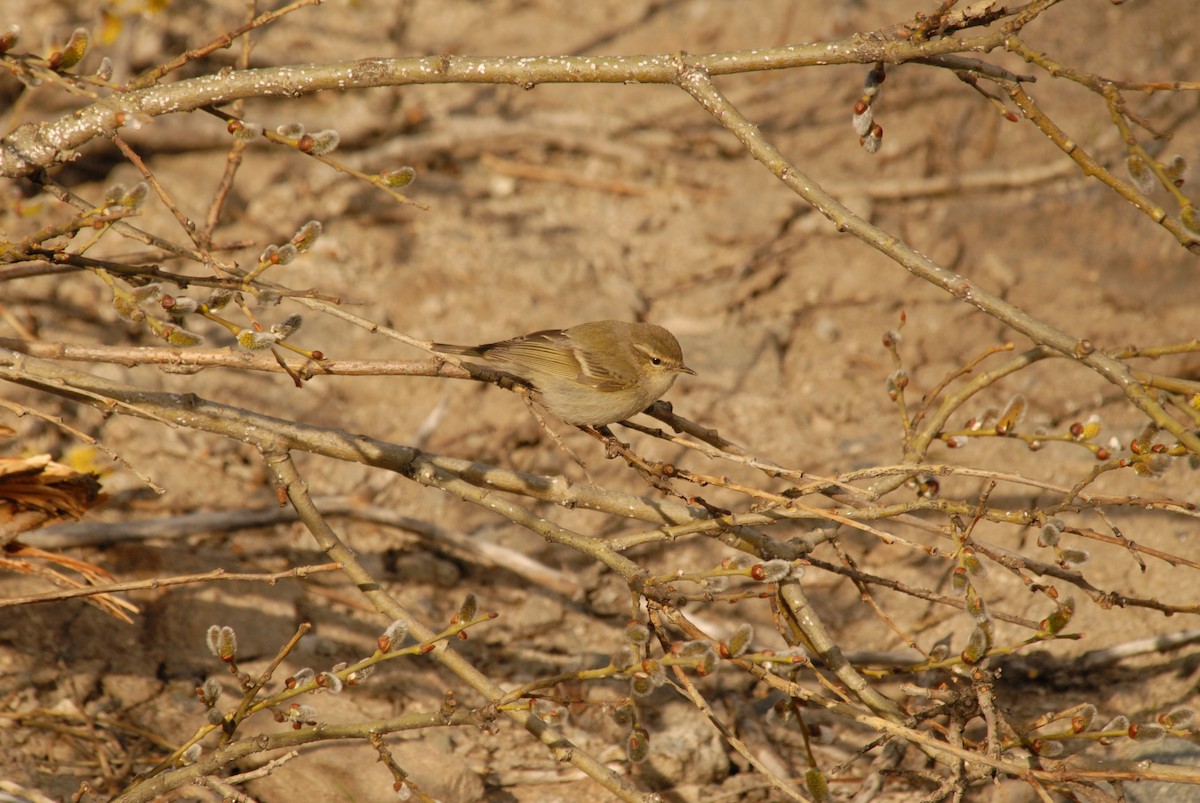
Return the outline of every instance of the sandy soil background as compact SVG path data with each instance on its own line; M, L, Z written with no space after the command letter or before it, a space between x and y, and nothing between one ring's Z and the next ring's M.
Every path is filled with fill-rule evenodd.
M929 285L833 227L782 186L685 94L668 86L415 86L250 103L245 116L270 127L292 122L341 132L340 159L368 171L413 164L420 174L409 195L431 211L397 205L376 190L283 148L251 147L217 235L244 264L312 218L325 226L315 250L272 278L341 297L359 314L420 338L474 343L601 318L653 320L676 332L697 377L683 377L667 397L679 412L766 458L823 475L895 462L901 457L901 424L884 386L894 366L880 339L906 315L902 350L915 398L986 348L1017 338L1001 324ZM848 123L866 68L816 68L728 77L718 83L784 154L859 213L928 255L1062 329L1105 348L1191 341L1198 336L1196 260L1147 217L1081 172L1032 125L1005 121L994 106L946 72L911 64L891 70L876 116L887 130L880 154L866 155ZM316 625L289 662L320 667L368 654L384 625L343 578L330 573L301 582L195 585L129 594L142 612L125 625L78 601L0 611L0 776L60 800L89 781L103 800L203 722L192 688L222 671L203 644L209 624L235 626L243 669L261 669L302 620ZM931 8L919 2L397 2L331 0L263 30L253 54L256 66L442 52L472 55L702 53L835 38L900 22ZM621 584L585 559L447 495L365 467L299 455L298 463L315 494L384 508L523 553L566 575L580 590L573 596L543 588L429 539L351 517L337 519L341 534L399 598L431 622L446 622L469 591L502 616L456 648L505 683L600 664L619 646L630 608ZM413 377L320 377L297 390L286 377L216 369L190 375L95 365L102 375L512 468L585 478L514 396L476 383ZM275 494L257 452L241 444L89 409L6 385L1 394L64 419L108 444L168 491L155 497L133 473L113 467L103 480L110 502L91 516L112 521L274 506ZM1027 31L1029 43L1063 63L1121 80L1196 80L1192 0L1145 3L1064 2ZM420 731L394 742L397 758L431 796L444 801L609 799L507 722L495 733L467 728ZM1001 698L1020 722L1083 702L1137 719L1195 700L1200 654L1195 646L1152 656L1108 673L1009 672ZM0 22L19 21L29 50L116 12L124 27L110 46L118 80L234 26L245 12L234 2L179 4L140 16L114 3L35 4L17 0ZM298 525L136 540L73 551L125 580L206 571L275 571L324 559ZM777 799L688 704L665 692L647 707L653 741L678 751L634 776L683 800ZM1094 414L1125 445L1145 423L1113 387L1082 368L1050 360L1016 375L967 406L957 425L1022 393L1029 409L1024 427L1058 429ZM4 284L0 304L51 342L155 345L151 336L115 316L105 284L86 275ZM189 217L202 220L229 142L220 121L195 113L156 119L128 137ZM257 800L382 800L392 780L365 745L316 748L245 790ZM381 667L368 687L318 701L323 721L348 722L434 707L451 687L469 707L484 703L448 675L418 661ZM980 442L961 452L935 447L932 458L1073 485L1096 463L1082 448ZM1195 570L1152 560L1143 572L1124 549L1094 545L1086 576L1096 587L1173 604L1196 604ZM903 644L846 579L810 570L805 586L846 650L902 650ZM1138 637L1196 628L1194 617L1100 607L1077 592L1079 641L1046 645L1052 657L1066 658ZM1125 158L1104 103L1075 85L1043 77L1032 91L1062 128L1108 165ZM298 342L338 359L417 359L423 354L329 318L309 316ZM860 568L918 586L945 588L947 563L851 534L844 542ZM1130 511L1112 517L1130 539L1180 556L1200 557L1194 518ZM916 599L879 592L887 613L927 646L946 635L961 650L968 622ZM772 700L738 673L719 673L704 687L723 715L753 739ZM56 177L86 198L138 176L111 146L95 145ZM1130 104L1163 128L1181 120L1168 151L1198 158L1194 96L1130 94ZM1195 499L1195 473L1181 463L1150 482L1115 473L1096 484L1097 493ZM651 489L589 438L556 426L597 484L652 495ZM783 648L764 602L690 608L721 633L750 620L763 647ZM622 731L594 709L584 709L565 727L572 738L622 768ZM63 115L74 102L45 89L27 94L7 75L0 80L11 123ZM729 551L698 539L636 553L639 561L663 571L711 566ZM16 432L4 451L63 453L76 444L48 422L2 414ZM995 569L986 584L989 606L1036 620L1047 614L1045 600ZM621 434L644 454L735 477L754 476L632 433ZM7 181L1 226L10 240L44 224L18 215L24 184ZM795 740L761 737L792 776L807 767ZM979 534L1013 550L1031 549L1036 533L982 526ZM839 729L821 759L834 764L871 736ZM619 531L617 522L546 508L545 514L590 531ZM172 216L149 203L138 226L179 240ZM45 581L1 574L0 598L47 590ZM1153 363L1160 373L1195 377L1200 360L1184 354ZM931 790L910 779L889 784L876 799L919 799ZM1024 800L1022 784L972 790L969 799ZM1046 499L1008 486L991 503L1020 508ZM141 248L109 236L90 254L117 259ZM975 499L982 480L945 480L946 495ZM705 498L745 510L746 500L716 489ZM983 189L936 188L941 178L981 181ZM181 73L233 62L235 47ZM589 690L599 700L622 696L616 684ZM1018 72L1029 69L1011 55L988 58ZM178 799L220 799L212 790L191 790Z

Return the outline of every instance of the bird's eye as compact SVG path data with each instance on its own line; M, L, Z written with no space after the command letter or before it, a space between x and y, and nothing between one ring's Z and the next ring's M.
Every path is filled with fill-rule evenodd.
M663 362L661 358L655 357L650 357L650 363L655 366L661 366Z

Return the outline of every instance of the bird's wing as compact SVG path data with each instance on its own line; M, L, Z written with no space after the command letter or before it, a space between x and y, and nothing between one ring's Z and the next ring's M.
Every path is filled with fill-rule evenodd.
M624 389L628 383L593 361L587 360L561 330L547 330L533 333L523 337L486 346L481 351L494 351L494 355L519 366L544 373L556 378L573 381L603 391L609 392Z

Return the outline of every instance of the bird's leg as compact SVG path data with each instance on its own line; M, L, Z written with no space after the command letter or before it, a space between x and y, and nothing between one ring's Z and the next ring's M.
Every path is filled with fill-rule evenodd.
M613 459L629 451L631 445L619 441L607 425L594 426L590 425L579 425L578 428L605 444L606 459Z

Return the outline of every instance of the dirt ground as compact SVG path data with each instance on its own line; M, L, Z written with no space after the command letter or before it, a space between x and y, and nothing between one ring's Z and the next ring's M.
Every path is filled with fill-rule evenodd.
M260 143L249 148L216 238L243 267L312 218L325 227L317 246L272 279L338 297L354 312L417 338L474 343L596 319L651 320L675 332L692 369L667 395L677 412L774 462L823 476L900 462L903 430L885 383L895 367L880 339L905 317L901 347L911 408L944 377L994 345L1030 342L843 233L793 195L683 92L665 85L412 86L248 103L246 119L340 131L339 159L367 172L412 164L419 177L407 194L430 210L398 205L374 188L289 150ZM1054 326L1103 348L1181 343L1200 338L1195 259L1151 219L1081 171L1028 122L1007 122L994 104L944 70L909 64L890 70L875 115L887 131L879 154L866 154L849 122L867 67L807 68L720 78L719 86L795 165L880 228ZM284 666L324 668L370 654L386 623L340 573L296 581L193 584L127 593L140 610L127 625L78 600L0 610L0 775L31 799L67 800L86 783L106 800L205 723L193 689L208 676L231 681L204 644L210 624L236 628L241 669L260 673L302 621L315 625ZM368 569L432 627L444 627L469 592L501 616L453 647L502 686L603 664L621 646L631 607L625 585L593 561L441 491L365 466L299 454L297 466L323 505L352 511L331 520ZM262 30L252 60L259 66L377 56L704 53L834 39L904 21L936 4L904 0L620 3L330 0ZM128 581L211 571L270 572L327 561L301 525L229 526L165 535L179 514L275 509L277 496L258 451L243 443L115 414L4 384L0 396L61 419L105 443L167 491L157 496L132 472L101 457L107 501L89 521L162 520L164 533L63 550ZM96 364L77 367L147 389L183 392L271 415L465 458L656 497L658 493L584 434L550 422L588 474L549 437L517 397L481 383L406 376L318 377L297 390L286 376L215 368L190 374ZM1197 620L1136 606L1106 608L1064 583L1076 600L1075 641L1052 641L1010 663L997 696L1015 722L1084 703L1139 722L1197 700L1200 649L1193 643L1092 671L1072 659L1138 638L1197 630ZM594 801L611 796L503 718L495 728L429 728L391 738L392 753L427 796L444 801ZM641 705L653 759L629 770L622 730L595 705L575 707L562 730L584 749L672 801L782 800L681 695L664 688ZM1027 31L1026 40L1061 63L1118 80L1197 80L1193 0L1117 4L1062 2ZM245 10L232 0L156 9L107 1L43 4L15 0L0 23L20 22L23 48L45 52L79 24L99 30L104 12L124 20L109 53L119 80L236 26ZM1025 432L1101 417L1105 434L1128 446L1146 422L1111 383L1066 360L1047 360L1007 378L968 403L951 425L1001 409L1015 393L1026 399ZM117 317L104 282L79 274L0 283L0 337L18 337L17 319L48 343L162 345L142 328ZM928 648L945 636L961 651L970 621L915 597L876 589L884 621L846 577L809 568L803 587L846 652L905 652L902 630ZM200 112L155 118L127 137L188 216L202 221L230 143L223 123ZM392 778L368 744L350 742L302 749L299 757L244 788L257 801L387 800ZM315 700L323 723L355 722L438 708L449 689L466 708L487 702L426 659L384 663L365 686ZM709 702L782 776L801 777L808 765L800 742L765 715L776 698L739 671L698 681ZM1078 446L978 439L963 451L934 446L929 459L1073 486L1098 462ZM1149 557L1143 569L1122 545L1091 542L1084 574L1094 588L1177 606L1197 605L1196 569ZM1099 96L1043 75L1030 90L1062 129L1106 165L1122 166L1126 153ZM1195 561L1200 557L1194 516L1115 505L1104 519L1082 514L1073 522ZM861 571L949 594L948 560L848 532L841 546ZM336 359L419 359L427 355L330 317L309 314L296 342ZM371 506L521 554L564 576L567 589L550 587L425 534L351 514ZM1165 152L1200 159L1195 93L1127 93L1132 108L1174 135ZM1160 478L1113 471L1090 488L1095 494L1197 501L1196 474L1180 459ZM55 178L86 199L139 176L111 145L94 145ZM697 603L686 610L724 637L740 622L755 624L756 648L785 649L767 601ZM68 453L82 444L50 421L2 412L3 454ZM632 551L631 557L658 572L709 569L732 552L718 542L692 538ZM789 485L631 432L618 433L644 455L779 491ZM994 565L981 583L990 609L1037 622L1050 608L1014 574ZM65 115L75 102L0 75L8 124ZM875 735L812 711L831 739L814 750L828 769ZM1087 747L1088 760L1180 753L1166 763L1200 764L1194 745L1119 742L1111 748ZM20 216L29 184L4 182L3 239L17 239L57 218ZM637 532L640 523L531 504L537 514L592 534ZM1034 554L1037 530L981 524L976 535L1008 550ZM1052 494L1008 483L989 502L1017 510L1047 503ZM933 788L913 776L889 780L874 800L922 800ZM1137 364L1164 375L1197 378L1200 358L1186 353ZM1035 800L1028 786L1011 780L970 790L969 800ZM137 226L182 243L177 223L160 204L148 203ZM54 589L44 579L0 572L0 600ZM108 235L88 255L114 260L146 253L142 246ZM595 702L620 700L627 690L617 682L566 688ZM978 500L984 479L945 477L945 497ZM740 512L752 501L725 489L685 490ZM867 770L861 761L834 784L834 798L847 800ZM233 62L237 46L181 71L184 76ZM197 787L163 800L219 800L220 792ZM810 532L816 523L772 528L781 540ZM1033 68L997 52L987 60L1021 73ZM211 348L230 342L216 325L202 329ZM295 310L286 305L260 311L268 324ZM1029 634L1001 623L997 642ZM1177 211L1161 188L1152 202Z

